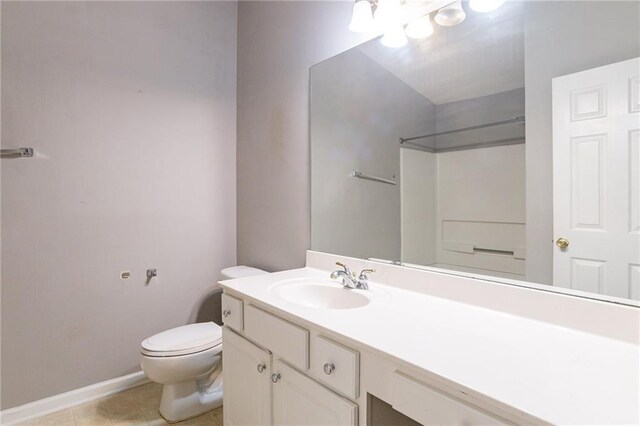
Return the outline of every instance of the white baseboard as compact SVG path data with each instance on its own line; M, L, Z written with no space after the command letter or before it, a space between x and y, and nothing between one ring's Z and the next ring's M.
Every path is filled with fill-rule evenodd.
M65 409L87 402L108 396L149 382L149 380L142 371L105 381L36 401L12 408L0 411L0 425L10 425L32 419Z

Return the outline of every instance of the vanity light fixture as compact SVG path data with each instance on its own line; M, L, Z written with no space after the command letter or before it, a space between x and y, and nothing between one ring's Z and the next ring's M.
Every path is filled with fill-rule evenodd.
M416 39L420 39L428 37L433 34L434 30L433 26L430 19L430 15L427 15L412 19L408 24L405 29L405 33L409 38Z
M481 13L485 13L493 11L497 9L504 4L505 0L469 0L469 7L474 11Z
M395 48L404 46L408 41L407 37L418 39L429 37L434 31L430 16L424 6L425 0L355 0L349 29L356 33L384 33L381 42L384 46ZM465 20L466 14L462 4L462 0L455 0L439 9L433 19L438 25L449 27L457 25ZM482 13L498 9L506 0L469 0L471 8L475 11Z
M466 14L462 6L462 0L458 0L438 10L437 14L435 15L434 20L438 25L448 27L454 26L459 24L463 22L466 17Z

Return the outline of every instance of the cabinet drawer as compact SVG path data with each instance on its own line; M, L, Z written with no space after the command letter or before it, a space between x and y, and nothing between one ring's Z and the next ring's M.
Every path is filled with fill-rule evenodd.
M311 375L319 381L340 393L354 400L358 398L359 394L359 353L347 347L321 336L316 336L311 340L310 365Z
M273 352L277 354L291 364L303 370L308 370L309 358L309 332L305 329L291 323L251 305L247 305L245 309L245 315L244 330L247 337Z
M423 424L463 425L467 426L480 425L506 425L507 423L487 414L480 409L466 404L426 384L420 382L402 373L396 371L393 375L392 382L392 405L394 409Z
M223 293L222 296L222 307L223 323L227 326L238 331L243 331L243 301L236 298Z

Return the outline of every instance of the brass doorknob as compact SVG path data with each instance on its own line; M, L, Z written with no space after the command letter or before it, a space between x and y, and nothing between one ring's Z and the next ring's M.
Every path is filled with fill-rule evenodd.
M556 244L559 248L564 250L565 249L569 246L569 240L568 240L565 238L558 238L556 242Z

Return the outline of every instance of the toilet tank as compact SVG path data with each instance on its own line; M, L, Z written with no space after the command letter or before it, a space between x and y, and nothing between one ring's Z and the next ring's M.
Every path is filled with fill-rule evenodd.
M260 269L242 265L232 267L226 268L221 271L221 278L222 280L242 278L269 273Z

